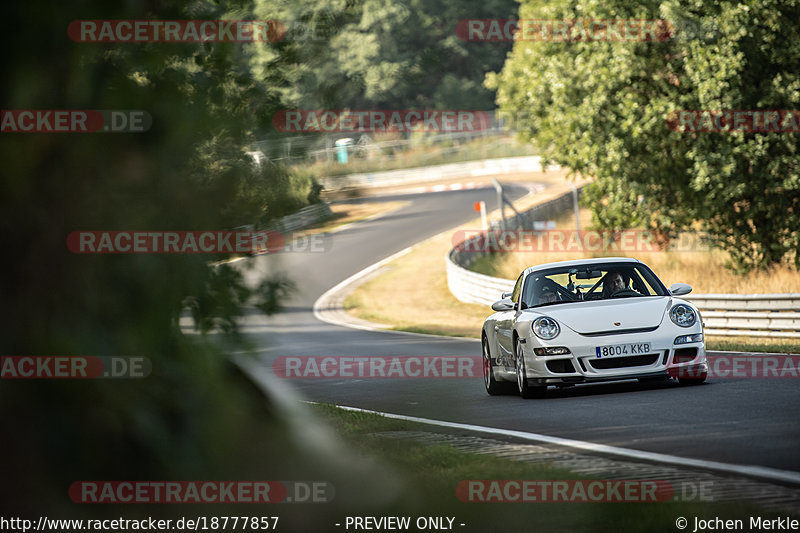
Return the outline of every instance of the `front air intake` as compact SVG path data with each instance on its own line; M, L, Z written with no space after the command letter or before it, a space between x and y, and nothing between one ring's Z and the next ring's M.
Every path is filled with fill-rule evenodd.
M609 358L607 359L589 360L592 367L599 370L623 368L629 367L648 366L654 364L658 359L658 354L649 354L637 356Z
M547 361L546 366L549 371L553 373L574 373L575 371L574 365L570 359L563 359L559 360L553 360Z

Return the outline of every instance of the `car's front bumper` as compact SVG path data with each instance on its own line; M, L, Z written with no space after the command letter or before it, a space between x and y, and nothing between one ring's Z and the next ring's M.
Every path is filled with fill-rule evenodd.
M698 377L708 370L704 341L675 345L674 341L677 336L703 332L699 327L677 330L677 326L664 328L649 332L641 332L608 336L586 336L571 332L545 344L535 337L528 338L522 346L526 364L526 376L530 385L552 385L610 381L624 379L659 377ZM596 347L635 344L650 343L650 349L645 353L607 357L597 357ZM541 356L534 353L534 347L563 346L570 350L570 354Z

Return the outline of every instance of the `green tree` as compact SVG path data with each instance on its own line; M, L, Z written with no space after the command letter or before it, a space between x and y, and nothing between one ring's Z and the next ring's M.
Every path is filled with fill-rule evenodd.
M500 74L487 76L487 86L498 89L497 103L504 112L516 116L515 123L524 138L543 148L550 159L580 173L597 177L585 196L599 226L616 229L644 224L669 236L699 221L719 246L730 252L735 269L765 268L790 257L799 265L800 181L797 134L774 133L697 133L672 131L667 120L676 110L763 109L797 109L800 104L800 43L793 37L800 22L800 7L792 1L752 0L739 3L679 0L633 4L615 1L579 5L566 0L544 2L529 0L521 5L521 19L625 18L670 20L674 28L673 37L662 42L518 42Z
M306 109L365 109L370 108L393 109L425 108L438 109L492 109L494 93L481 85L484 73L500 67L510 47L510 43L476 43L463 41L455 34L458 20L474 18L515 18L517 7L515 0L452 2L441 0L355 0L306 0L278 3L268 0L260 0L256 11L260 18L276 18L285 24L288 33L281 41L263 46L255 56L255 69L270 87L276 87L288 107ZM275 77L271 66L281 64L280 77Z
M3 409L2 469L9 477L6 489L17 489L10 502L33 492L41 500L63 501L68 484L77 479L208 474L208 461L219 454L220 435L239 439L242 421L253 406L242 392L241 379L217 349L182 334L178 321L190 304L200 327L235 332L235 320L249 304L272 313L288 286L283 280L272 279L247 287L240 272L228 266L212 267L208 255L76 255L67 250L67 234L81 230L223 230L276 217L309 201L298 197L288 169L268 165L258 170L245 153L258 121L273 115L279 96L252 77L248 47L233 43L82 43L69 41L66 29L73 19L239 19L253 15L248 2L162 2L132 1L114 5L96 0L72 2L69 10L54 10L50 3L35 0L8 6L3 41L1 99L4 109L140 109L152 115L152 128L144 133L3 133L0 139L0 217L6 256L0 299L0 355L55 355L142 356L152 360L153 376L144 380L66 382L61 380L5 384L0 391L1 403L18 410ZM14 464L22 456L34 458L27 471ZM314 190L307 176L305 197ZM10 480L27 480L19 487Z

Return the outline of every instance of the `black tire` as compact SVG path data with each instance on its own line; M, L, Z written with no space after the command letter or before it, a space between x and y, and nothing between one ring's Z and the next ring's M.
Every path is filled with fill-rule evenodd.
M508 394L514 391L513 383L509 382L499 381L495 379L493 371L493 364L489 352L488 339L483 335L482 340L483 370L484 384L486 391L489 395L499 395Z
M705 382L707 378L707 375L704 375L700 377L686 378L678 378L679 384L683 386L688 386L699 385Z
M676 376L680 384L684 386L698 385L704 383L708 376L707 368L694 366L695 367L683 367L679 369Z
M514 342L515 363L517 378L517 388L521 397L525 399L536 398L543 398L547 389L547 385L541 386L532 386L527 382L525 363L521 344L515 337Z

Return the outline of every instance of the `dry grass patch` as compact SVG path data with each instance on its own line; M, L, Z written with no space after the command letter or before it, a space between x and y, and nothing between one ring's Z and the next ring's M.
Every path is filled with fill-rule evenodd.
M358 191L359 196L380 196L395 193L400 193L407 190L422 187L431 187L439 185L446 185L470 183L490 185L492 181L492 176L462 176L458 177L399 185L364 188ZM510 173L499 176L499 181L505 184L512 183L547 182L563 181L568 173L565 169L549 170L545 173L536 173L535 175L530 172ZM513 216L513 212L507 208L507 216ZM520 205L514 206L520 211Z
M375 216L387 214L393 211L404 207L410 203L407 201L395 201L391 202L346 203L338 203L329 205L334 217L329 220L312 226L295 233L300 236L310 235L332 231L344 225L360 221Z
M334 160L311 163L304 163L297 166L318 176L333 177L360 173L388 171L487 159L536 155L537 151L531 144L519 142L512 133L503 136L478 138L456 146L439 144L431 145L420 143L412 147L396 149L385 146L382 150L370 152L366 158L351 153L348 163L342 164ZM397 134L389 134L384 136L377 136L374 140L378 142L385 141L400 140Z
M706 345L708 350L748 352L769 352L793 354L800 354L800 338L765 338L733 336L718 336L706 335Z
M478 337L483 321L493 311L487 306L459 303L449 291L444 266L444 258L451 245L449 232L428 240L416 247L409 253L386 266L383 273L360 286L345 299L344 306L350 313L359 318L385 324L392 324L398 330L459 336Z
M444 232L418 245L410 252L385 266L383 273L356 288L345 300L344 306L350 314L365 320L392 325L398 330L478 338L483 321L493 312L488 306L462 303L456 300L448 290L445 266L445 256L452 247L452 235L458 231L478 227L481 221L477 219L457 228ZM537 203L543 203L570 191L561 172L531 173L528 181L546 181L554 184L542 193L527 196L517 203L520 210L528 208Z

